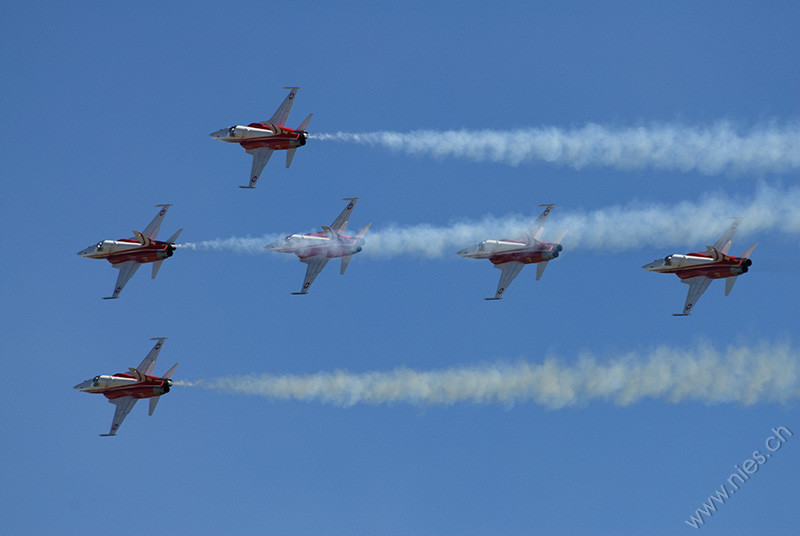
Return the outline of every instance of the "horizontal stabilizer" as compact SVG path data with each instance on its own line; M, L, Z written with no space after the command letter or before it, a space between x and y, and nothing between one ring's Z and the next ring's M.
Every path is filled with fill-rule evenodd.
M734 276L726 279L725 290L725 296L729 295L735 283L738 276Z
M167 379L171 379L179 364L180 363L176 363L171 369L167 371L163 377Z
M489 301L501 300L503 298L501 297L486 297L488 298L484 298L484 300Z
M301 123L297 129L299 131L305 131L313 115L313 113L308 115L306 119Z
M681 317L690 316L690 314L688 313L675 313L671 315L677 317Z
M542 276L549 261L545 261L537 264L536 280L539 281Z
M352 255L346 255L341 258L341 266L340 273L342 276L345 272L352 258Z
M748 259L758 244L759 243L755 243L749 247L741 256L741 258L746 259Z
M160 396L157 396L150 398L149 407L149 416L152 416L159 401L161 397Z
M112 437L118 435L115 433L109 433L107 434L99 434L99 436L104 437Z
M153 262L151 279L155 279L159 270L160 270L163 260L159 260L154 262Z
M360 230L359 230L355 237L357 238L361 238L366 234L369 229L371 225L371 222L367 224Z
M170 244L174 244L183 230L183 228L182 228L177 231L169 238L168 238L166 242Z

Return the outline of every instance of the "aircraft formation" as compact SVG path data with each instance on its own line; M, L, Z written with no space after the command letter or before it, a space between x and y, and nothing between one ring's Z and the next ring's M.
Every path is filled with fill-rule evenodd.
M740 219L736 219L717 241L704 252L668 255L643 266L648 271L676 274L689 288L683 311L672 316L688 316L698 300L714 279L726 279L725 296L729 295L738 276L747 272L752 263L750 257L757 244L753 244L739 257L728 255ZM541 278L548 263L557 258L563 249L561 242L566 234L566 229L552 242L541 240L546 222L555 204L543 204L544 209L529 230L514 238L488 239L456 252L460 257L489 260L501 273L495 295L485 300L501 300L509 286L526 264L537 264L536 281ZM307 267L300 291L291 294L304 295L331 258L341 258L340 274L344 274L353 256L362 250L365 244L364 236L371 226L369 222L353 236L345 234L349 221L358 198L343 198L348 203L331 225L322 227L323 232L295 233L265 246L268 251L295 254ZM221 141L240 144L252 158L249 183L241 188L254 189L273 151L286 150L286 168L290 167L297 148L305 145L309 136L306 129L313 114L309 114L296 129L285 127L299 87L286 87L290 92L270 119L263 122L232 126L213 132L210 137ZM177 364L161 377L152 375L156 360L166 338L153 338L157 342L138 367L110 375L99 375L74 387L77 391L102 394L116 407L109 433L101 436L114 436L138 399L150 398L149 415L153 414L160 397L170 391ZM103 240L77 253L82 257L108 260L119 272L112 295L103 299L116 299L142 263L152 263L152 280L156 277L163 261L173 255L181 228L164 242L156 239L170 204L162 204L153 220L141 231L133 231L134 237L114 240Z

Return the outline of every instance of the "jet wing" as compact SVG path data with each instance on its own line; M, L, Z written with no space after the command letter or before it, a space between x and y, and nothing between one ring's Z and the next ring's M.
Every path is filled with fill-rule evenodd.
M145 375L152 375L156 360L166 338L162 337L163 338L153 338L152 340L157 342L137 368L136 370Z
M732 243L732 239L741 220L741 218L736 218L732 224L723 234L717 241L713 246L717 250L727 255Z
M116 299L128 281L136 272L141 264L135 261L126 261L112 266L120 270L112 296L103 298L106 299Z
M307 268L303 285L301 291L293 294L306 294L310 286L318 275L324 268L330 258L323 256L315 256L301 259L301 262L307 263Z
M673 316L688 316L693 307L701 296L706 290L711 283L712 279L705 276L699 276L680 280L684 283L689 285L689 289L683 312Z
M274 114L267 122L276 126L285 126L293 104L297 91L301 88L297 87L285 87L284 89L290 90L290 92Z
M339 233L343 233L347 226L354 207L359 198L345 198L342 200L348 201L348 204L342 212L337 217L331 225L330 228Z
M103 436L112 436L116 435L117 430L137 402L136 398L129 396L127 396L108 401L116 405L116 409L114 415L109 434L100 434Z
M552 209L556 205L552 204L544 204L538 206L546 208L537 219L527 232L527 233L520 238L529 242L533 240L538 241L540 240L543 230L544 225Z
M274 150L266 147L252 149L245 151L249 154L253 156L249 186L241 186L241 188L254 188L260 177L260 175L271 156Z
M164 204L162 205L155 205L161 209L154 218L141 234L146 237L155 240L159 231L161 225L167 212L168 208L172 206L171 204Z
M524 263L516 261L513 261L494 265L497 268L502 270L500 280L494 298L484 298L487 300L497 300L502 299L502 295L513 280L519 273L524 266Z

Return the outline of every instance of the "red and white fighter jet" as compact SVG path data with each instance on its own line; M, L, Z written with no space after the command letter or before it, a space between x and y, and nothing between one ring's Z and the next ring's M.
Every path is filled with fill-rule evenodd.
M246 126L236 125L216 131L209 135L214 139L231 143L239 143L253 158L249 184L240 188L254 188L264 167L275 150L286 150L286 169L290 166L297 148L306 144L308 137L306 129L313 114L309 115L296 130L285 126L299 87L286 87L290 92L273 116L269 120L258 123L252 123Z
M473 246L461 250L456 253L463 257L478 259L489 259L495 267L502 270L499 283L494 297L484 299L489 300L497 300L502 299L503 294L512 281L526 264L537 263L536 281L540 279L549 261L557 257L563 248L560 243L567 231L563 232L554 242L545 242L540 240L545 222L555 204L544 204L539 206L546 207L544 211L536 220L528 232L515 239L485 240Z
M179 229L165 242L155 240L170 204L155 205L161 209L143 232L134 231L135 238L112 240L104 240L79 252L78 255L87 258L106 259L116 268L120 270L112 296L103 299L116 299L125 285L136 272L142 263L153 263L152 278L154 280L164 259L172 256L176 248L175 242L183 229Z
M98 375L75 386L74 389L82 392L103 394L116 408L109 434L99 434L103 436L114 436L124 420L139 399L150 398L149 415L153 414L161 395L168 393L173 384L171 377L178 366L177 362L163 377L151 376L156 360L166 338L152 338L157 342L137 368L129 368L129 373L119 373L111 375Z
M329 227L323 226L323 233L293 234L264 247L271 251L296 254L302 262L308 264L301 291L292 294L307 294L309 287L331 258L341 257L341 263L340 274L344 274L353 255L361 251L364 244L363 238L372 223L367 224L354 236L344 235L350 217L358 198L343 198L349 203Z
M728 256L728 252L732 244L732 239L741 219L736 219L732 225L726 230L713 246L706 246L707 252L696 252L685 254L672 254L643 266L644 270L663 273L674 273L685 283L689 285L688 293L682 313L673 314L673 316L688 316L694 305L714 279L726 278L725 295L729 295L738 276L747 272L752 263L749 258L758 243L753 244L739 257Z

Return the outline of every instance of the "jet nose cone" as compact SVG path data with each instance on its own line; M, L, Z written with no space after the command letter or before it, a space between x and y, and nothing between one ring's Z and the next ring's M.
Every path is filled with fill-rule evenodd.
M265 246L264 245L265 249L272 251L277 251L281 249L287 245L287 241L285 240L277 240Z
M215 139L220 139L224 137L227 133L228 129L221 129L219 130L211 133L210 136L211 137Z
M473 248L471 247L467 248L465 248L461 250L457 251L457 255L462 256L466 256L470 253Z

